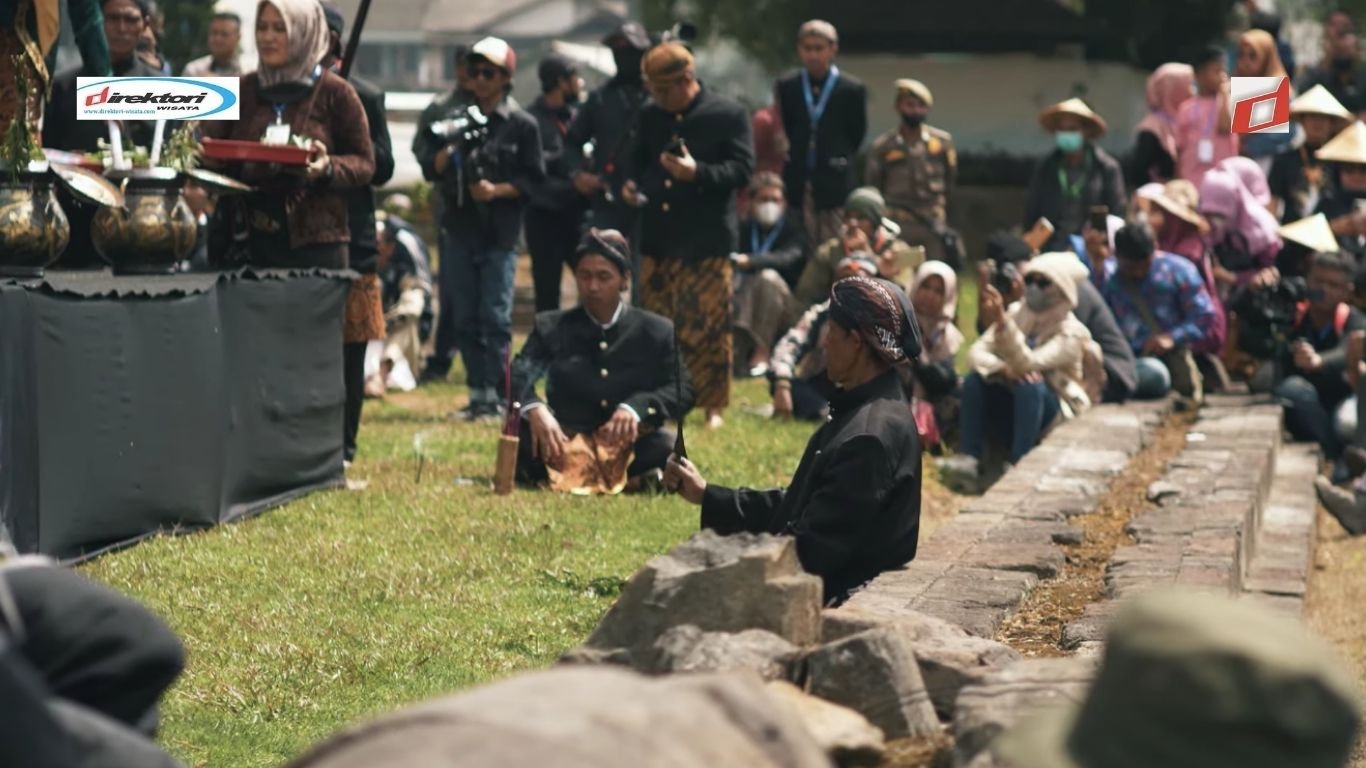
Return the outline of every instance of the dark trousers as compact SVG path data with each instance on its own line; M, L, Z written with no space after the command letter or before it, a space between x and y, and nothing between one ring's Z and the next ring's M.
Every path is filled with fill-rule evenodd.
M663 469L674 447L675 433L669 430L660 429L638 437L633 449L633 459L627 469L628 478L638 477L653 469ZM516 478L518 482L527 485L541 485L549 482L548 472L543 462L532 455L532 440L529 421L523 418L520 423Z
M560 309L561 304L561 284L564 266L569 264L579 241L582 216L578 211L562 211L543 208L528 208L524 228L527 246L531 257L536 312Z
M1285 427L1296 440L1318 443L1327 459L1335 460L1342 454L1342 446L1333 424L1333 416L1340 402L1324 402L1315 386L1302 376L1291 375L1273 389L1274 396L1281 401L1284 407Z
M7 632L20 638L17 650L43 681L50 695L86 708L151 736L157 727L157 702L185 667L184 647L169 627L141 604L68 569L51 565L9 566L0 573L14 597L22 628L7 626ZM0 615L0 626L10 623Z
M817 421L822 419L834 387L824 373L806 379L794 378L791 382L791 392L793 404L793 418L802 421ZM770 382L770 395L775 389L774 384Z
M443 378L447 375L454 361L457 348L455 325L456 298L459 289L454 285L457 279L457 269L453 266L455 257L445 237L439 234L438 239L440 262L436 279L439 296L439 313L437 317L433 350L426 363L424 377Z
M986 442L989 437L1000 437L1003 428L1009 428L1009 462L1016 463L1038 444L1044 430L1060 413L1060 403L1057 396L1045 382L1012 384L991 382L973 371L964 378L961 393L960 422L960 453L982 460ZM1012 416L1008 421L998 417L1005 406L1009 406ZM994 433L988 436L989 428Z
M343 370L345 390L344 417L344 457L346 461L353 461L357 451L357 439L362 413L364 397L364 362L367 342L343 343Z

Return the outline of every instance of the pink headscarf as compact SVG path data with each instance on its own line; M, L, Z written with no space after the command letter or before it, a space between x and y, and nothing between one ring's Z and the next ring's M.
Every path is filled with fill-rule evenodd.
M1266 176L1260 165L1253 159L1242 156L1233 156L1225 159L1219 163L1218 167L1236 174L1239 179L1261 206L1266 207L1270 205L1272 197Z
M1264 266L1271 264L1282 243L1277 231L1279 226L1275 218L1264 206L1260 204L1235 173L1220 167L1214 167L1206 173L1200 187L1200 212L1204 215L1217 214L1226 218L1230 231L1237 231L1246 239L1249 255Z
M1175 159L1177 155L1177 138L1175 130L1176 115L1181 105L1191 97L1194 72L1190 65L1182 63L1166 63L1157 68L1147 79L1146 90L1146 99L1149 112L1136 127L1136 132L1141 133L1145 131L1153 133L1167 152Z

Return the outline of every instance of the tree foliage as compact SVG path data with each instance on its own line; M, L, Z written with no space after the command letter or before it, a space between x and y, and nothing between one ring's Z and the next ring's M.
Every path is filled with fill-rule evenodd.
M160 41L161 48L176 73L189 61L207 53L207 35L209 24L214 13L214 3L207 0L158 0L158 5L164 16L164 28ZM249 30L244 29L242 34L250 34Z
M643 0L642 7L645 22L650 30L665 29L681 19L697 24L701 38L716 36L731 39L766 67L776 70L793 61L796 29L806 20L819 16L818 4L813 0Z

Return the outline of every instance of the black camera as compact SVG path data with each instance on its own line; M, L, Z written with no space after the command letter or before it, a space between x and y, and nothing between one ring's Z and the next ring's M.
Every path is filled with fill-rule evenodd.
M1286 342L1285 334L1296 324L1298 305L1307 298L1307 284L1303 277L1287 277L1270 286L1244 288L1229 301L1229 307L1239 318L1238 346L1246 353L1260 360L1275 359L1280 352L1279 345Z
M481 145L489 137L489 120L476 105L469 105L450 118L434 121L429 128L432 133L446 142L458 146L463 150L469 151Z
M1012 261L998 262L994 259L985 259L988 275L988 284L995 288L1002 296L1008 299L1014 291L1016 282L1021 277L1017 263Z

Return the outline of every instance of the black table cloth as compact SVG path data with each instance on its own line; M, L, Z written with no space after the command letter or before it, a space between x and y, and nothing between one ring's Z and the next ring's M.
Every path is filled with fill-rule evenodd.
M41 281L0 282L0 521L20 552L36 552L75 560L163 531L203 528L254 514L307 493L343 483L342 438L342 317L351 272L259 270L126 278L103 273L52 273Z

